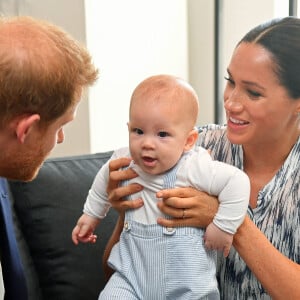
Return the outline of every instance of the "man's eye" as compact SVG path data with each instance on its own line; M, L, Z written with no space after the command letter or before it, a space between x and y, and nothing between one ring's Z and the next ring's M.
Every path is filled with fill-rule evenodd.
M159 137L163 138L169 136L169 134L168 133L164 131L160 131L158 134Z
M142 130L138 128L134 128L133 131L134 132L139 135L142 135L143 133L143 131Z

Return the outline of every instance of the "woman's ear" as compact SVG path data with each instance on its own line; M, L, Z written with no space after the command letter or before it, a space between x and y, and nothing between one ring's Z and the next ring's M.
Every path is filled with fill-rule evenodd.
M184 147L184 151L189 151L192 147L193 149L193 147L197 141L198 137L198 131L195 129L191 130L188 134L188 136L186 140L186 143Z
M19 118L16 122L15 132L18 139L22 144L24 143L27 136L30 132L33 127L40 119L40 115L36 114L31 114L33 115L24 115Z

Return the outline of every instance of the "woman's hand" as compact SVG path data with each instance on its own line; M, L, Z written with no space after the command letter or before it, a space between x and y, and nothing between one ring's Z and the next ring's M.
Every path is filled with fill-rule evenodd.
M131 160L130 158L119 158L114 160L110 161L109 166L109 170L110 174L107 188L108 198L113 208L117 210L120 214L124 214L125 211L129 209L139 208L139 207L143 206L143 200L139 198L134 200L125 200L126 196L130 195L142 190L142 186L138 184L133 184L126 186L119 186L121 181L131 179L137 177L137 174L131 169L126 169L122 170L121 168L128 166Z
M124 198L129 195L133 194L143 189L141 185L137 184L133 184L126 186L119 186L121 181L131 179L137 177L137 174L131 169L126 169L122 170L121 168L127 167L130 164L131 160L130 158L118 158L110 161L109 166L109 179L107 189L108 198L113 208L119 212L119 217L116 225L111 237L108 242L104 251L103 258L103 266L106 279L108 280L114 271L108 266L107 262L110 254L113 247L119 240L123 227L125 211L129 209L139 208L139 207L143 206L143 202L140 198L133 200L125 200Z
M196 227L200 227L204 228L211 223L214 217L217 212L219 203L216 197L208 195L209 194L197 190L193 188L177 188L173 189L163 190L157 193L157 198L163 198L158 204L159 209L165 214L171 216L173 219L158 218L158 224L167 227L190 226Z

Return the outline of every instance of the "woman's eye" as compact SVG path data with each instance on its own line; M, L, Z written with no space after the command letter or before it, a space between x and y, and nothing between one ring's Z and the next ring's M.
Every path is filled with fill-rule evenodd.
M163 138L169 136L169 134L168 133L164 131L160 131L158 134L159 137Z
M249 95L254 98L258 98L262 95L260 93L252 90L248 90Z
M227 77L225 76L224 78L229 84L234 85L234 81L229 77Z
M138 128L134 128L133 131L135 133L139 135L142 135L143 133L143 131L142 130Z

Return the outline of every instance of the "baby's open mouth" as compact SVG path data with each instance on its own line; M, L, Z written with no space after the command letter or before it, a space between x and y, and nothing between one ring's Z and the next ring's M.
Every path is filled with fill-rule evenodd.
M155 159L151 157L145 156L142 157L145 162L151 162L155 161Z
M149 167L153 167L155 164L157 160L158 159L156 159L152 157L147 156L143 156L142 159L145 166Z

